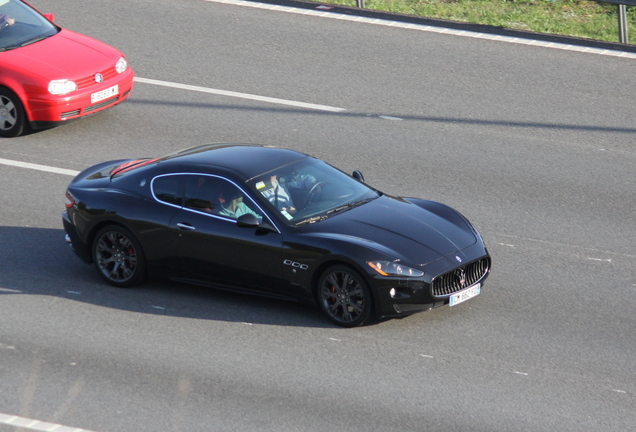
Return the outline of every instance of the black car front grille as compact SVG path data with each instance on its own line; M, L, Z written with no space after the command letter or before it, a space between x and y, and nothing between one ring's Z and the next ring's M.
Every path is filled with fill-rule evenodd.
M485 257L467 264L464 266L456 268L435 278L432 283L432 294L435 296L448 296L463 289L467 288L477 283L487 275L490 269L490 258Z

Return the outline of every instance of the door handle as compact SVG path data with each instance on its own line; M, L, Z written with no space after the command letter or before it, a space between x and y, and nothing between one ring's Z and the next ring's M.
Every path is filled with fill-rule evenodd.
M193 226L189 224L185 223L177 223L177 226L182 229L185 230L194 230L197 229Z

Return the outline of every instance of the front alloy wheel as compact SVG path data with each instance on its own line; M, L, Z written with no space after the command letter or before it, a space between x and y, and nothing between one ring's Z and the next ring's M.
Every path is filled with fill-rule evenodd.
M145 262L143 253L140 245L132 233L123 227L115 225L111 225L100 230L96 236L93 245L93 258L99 273L106 281L115 286L120 287L131 287L141 282L144 277L145 271Z
M15 137L21 135L24 130L25 122L25 114L20 100L14 93L6 88L0 88L0 136L5 137Z
M346 266L334 266L327 269L320 279L318 287L319 304L323 310L332 321L341 326L348 327L355 327L367 323L372 315L373 306L370 291L366 283L360 275L352 269Z

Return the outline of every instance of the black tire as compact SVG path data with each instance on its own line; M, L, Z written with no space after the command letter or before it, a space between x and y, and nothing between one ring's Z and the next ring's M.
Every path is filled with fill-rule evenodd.
M132 287L142 282L145 277L145 258L140 244L131 232L125 228L118 225L110 225L101 229L97 234L92 245L92 254L94 262L99 274L111 285L122 288Z
M367 283L354 269L344 265L336 265L327 269L319 279L317 292L318 302L321 308L332 321L338 325L345 327L356 327L368 323L372 317L373 307L373 300Z
M6 88L0 87L0 136L5 137L15 137L20 135L24 132L26 123L24 109L20 100L13 92Z

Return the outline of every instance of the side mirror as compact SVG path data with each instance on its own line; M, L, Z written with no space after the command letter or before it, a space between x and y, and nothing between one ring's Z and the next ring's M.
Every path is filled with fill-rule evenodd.
M43 14L44 17L51 22L55 21L54 20L54 14L50 13L47 13Z
M255 215L250 213L248 213L241 215L237 220L237 225L240 227L257 227L260 225L260 221L258 219Z
M250 213L247 213L242 215L238 218L236 223L239 227L246 228L258 228L259 230L263 230L275 232L279 232L273 226L266 222L261 222L255 215Z
M364 177L362 173L358 170L354 170L356 171L353 171L352 176L356 179L362 183L364 183Z

